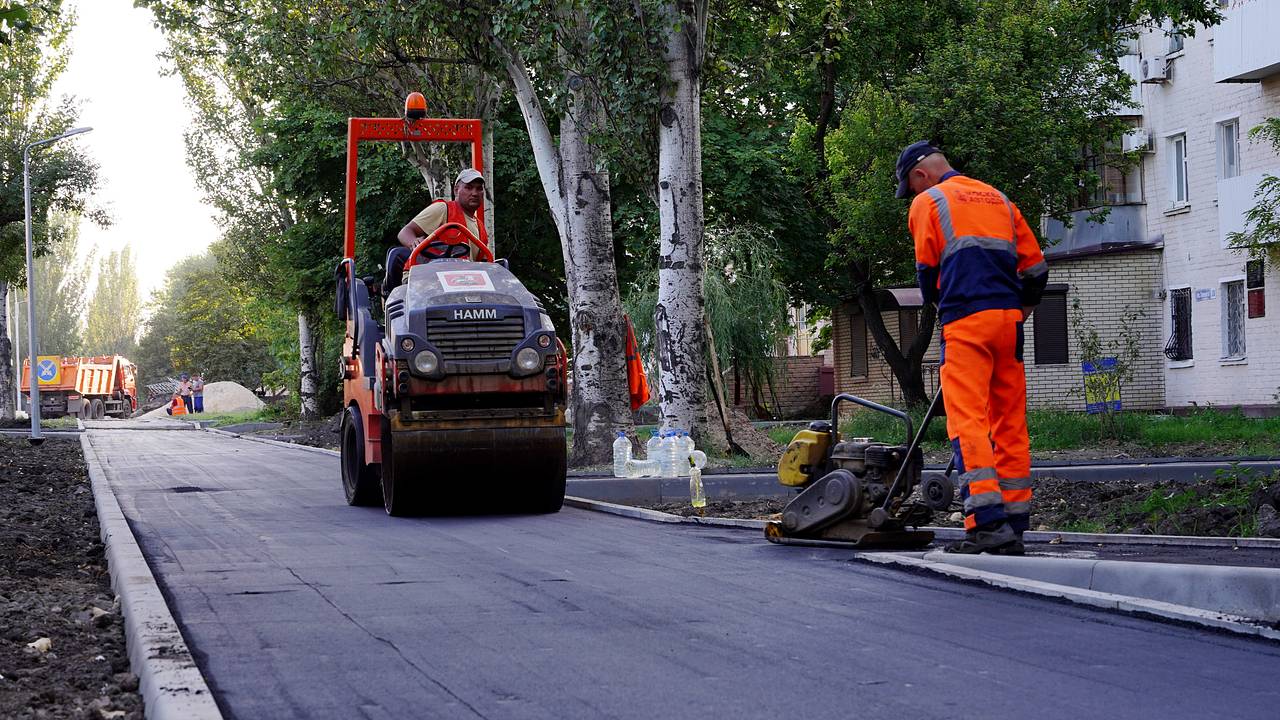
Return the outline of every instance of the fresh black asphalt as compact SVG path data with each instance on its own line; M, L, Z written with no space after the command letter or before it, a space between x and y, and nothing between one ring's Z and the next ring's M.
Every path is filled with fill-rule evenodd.
M850 552L769 545L754 531L655 524L573 509L549 516L475 516L392 519L378 509L345 506L334 457L193 431L91 430L90 438L116 495L226 718L1070 718L1276 718L1280 705L1280 646L847 561Z

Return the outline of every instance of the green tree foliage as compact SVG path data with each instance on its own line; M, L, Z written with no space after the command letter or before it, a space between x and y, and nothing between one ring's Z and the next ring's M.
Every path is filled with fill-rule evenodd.
M1267 173L1259 183L1254 196L1256 203L1245 215L1245 231L1228 233L1228 240L1231 246L1248 254L1251 259L1269 259L1272 264L1280 263L1280 178ZM1264 123L1253 128L1250 132L1251 142L1268 141L1280 155L1280 118L1268 118Z
M132 354L136 348L141 322L141 301L135 263L130 248L126 245L122 250L110 252L99 261L95 290L86 310L83 349L89 355Z
M281 367L273 353L272 341L280 335L289 336L283 331L290 319L296 324L296 315L274 302L254 299L226 280L225 273L211 254L184 259L169 271L164 287L155 294L149 304L151 315L140 343L138 362L146 383L183 372L202 372L207 382L229 380L253 389L279 382Z
M35 288L39 354L78 355L82 350L82 337L90 276L93 260L92 252L82 263L78 258L78 217L55 213L49 222L52 241L48 254L35 260ZM26 313L18 313L18 338L26 339Z
M0 230L0 283L20 280L24 272L23 149L32 142L57 135L75 126L77 111L70 99L56 100L50 97L52 85L65 68L69 52L67 39L75 19L62 8L61 0L45 0L22 7L29 13L26 21L41 28L43 32L19 32L7 35L9 41L0 45ZM106 214L88 205L88 198L98 184L97 166L71 139L32 151L30 166L32 197L33 239L38 255L44 252L49 236L46 220L51 210L83 215L99 222L106 222Z

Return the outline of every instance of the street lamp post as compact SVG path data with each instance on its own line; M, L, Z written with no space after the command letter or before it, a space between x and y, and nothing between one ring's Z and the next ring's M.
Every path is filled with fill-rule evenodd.
M33 445L39 445L44 441L40 427L40 409L39 386L37 375L37 352L33 255L30 176L29 169L30 151L37 147L53 143L59 140L93 130L89 127L79 127L56 136L32 142L24 147L23 156L26 267L28 298L29 388L29 413L31 421L31 434L28 441Z

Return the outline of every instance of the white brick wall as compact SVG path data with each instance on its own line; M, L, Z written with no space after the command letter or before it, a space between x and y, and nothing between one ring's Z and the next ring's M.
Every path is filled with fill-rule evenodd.
M1264 318L1246 320L1247 362L1227 365L1220 361L1222 342L1221 279L1244 275L1245 256L1222 248L1218 230L1217 183L1219 179L1216 126L1222 120L1239 117L1241 174L1266 173L1280 175L1280 160L1269 144L1251 142L1246 134L1266 118L1280 115L1280 75L1252 84L1221 84L1213 82L1212 28L1186 39L1183 54L1170 60L1170 81L1142 86L1145 109L1143 124L1155 138L1156 152L1143 160L1149 237L1164 236L1164 286L1214 290L1216 298L1192 302L1193 362L1183 363L1166 362L1166 402L1169 406L1273 404L1280 381L1280 273L1268 266L1266 274L1267 313ZM1190 210L1171 212L1169 169L1172 154L1165 138L1180 131L1186 134ZM1167 49L1167 39L1159 32L1142 38L1143 55L1161 55ZM1161 308L1163 341L1171 334L1169 302L1166 295Z
M1103 342L1120 337L1122 325L1121 320L1127 307L1145 313L1136 323L1141 351L1132 380L1122 387L1122 402L1125 409L1161 409L1164 404L1164 387L1161 321L1162 304L1157 296L1161 287L1161 253L1159 249L1143 249L1050 261L1049 283L1069 285L1066 296L1069 363L1037 366L1034 361L1035 313L1027 323L1025 359L1026 363L1029 407L1083 410L1080 344L1071 324L1073 302L1078 300L1085 315L1093 324Z

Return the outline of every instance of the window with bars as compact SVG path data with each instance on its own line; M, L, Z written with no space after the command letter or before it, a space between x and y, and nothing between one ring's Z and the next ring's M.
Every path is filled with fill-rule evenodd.
M851 356L850 361L851 377L867 378L869 371L867 333L865 319L860 309L850 313L850 346Z
M1245 284L1243 280L1221 283L1222 323L1222 359L1242 359L1246 356L1245 329L1246 308L1245 303Z
M1169 360L1178 361L1193 359L1192 342L1191 308L1192 298L1190 288L1177 288L1169 291L1171 328L1171 333L1163 352Z

